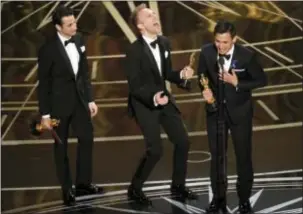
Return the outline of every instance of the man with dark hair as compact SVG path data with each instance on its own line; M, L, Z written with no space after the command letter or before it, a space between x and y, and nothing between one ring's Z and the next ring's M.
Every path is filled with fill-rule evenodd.
M132 43L126 55L126 71L129 87L128 109L131 116L135 118L138 125L143 133L146 147L146 151L133 177L128 190L128 197L142 204L149 205L151 202L142 191L142 187L156 164L162 155L163 150L161 142L160 131L160 124L164 128L170 140L174 145L173 169L172 182L170 190L172 194L178 197L192 199L196 198L196 194L186 188L185 183L189 145L189 139L178 109L174 99L167 89L164 80L168 80L178 85L193 75L193 70L188 65L180 71L172 71L171 53L169 41L166 37L160 36L161 28L159 20L154 11L141 4L134 11L132 15L132 21L135 25L139 34L138 39Z
M52 19L54 25L57 31L55 37L43 45L39 51L38 58L38 81L39 79L38 91L39 111L42 116L41 123L45 129L52 129L51 122L51 118L60 120L59 126L54 128L63 143L55 142L54 147L55 160L57 173L62 189L64 203L72 206L75 202L75 195L72 189L72 183L67 152L67 142L69 125L71 125L78 139L77 157L76 196L103 192L101 188L91 184L92 178L92 160L93 138L93 127L91 119L97 114L98 109L93 99L91 85L88 72L88 65L83 41L81 37L77 32L77 26L73 11L69 8L60 5L53 14Z
M253 104L251 91L256 88L265 86L267 83L267 78L262 68L258 62L255 53L236 43L236 29L232 23L225 21L219 21L215 27L214 32L214 44L208 44L202 47L198 67L198 77L200 81L203 76L209 79L209 89L202 89L203 96L208 103L212 103L213 98L217 101L217 105L221 101L223 108L223 118L218 118L218 109L213 108L211 104L206 104L207 124L207 131L210 151L212 156L210 178L211 176L211 185L214 196L212 201L208 209L208 213L216 213L220 210L227 214L226 205L226 196L227 180L226 175L219 179L226 182L222 187L224 195L218 195L218 190L217 175L222 172L218 170L218 153L221 149L217 147L217 143L222 147L227 148L227 136L228 130L230 130L236 156L237 170L238 177L237 182L237 191L239 199L239 210L241 214L247 214L252 212L249 200L253 183L252 148L252 130ZM224 130L218 130L218 119L223 119L224 126ZM226 135L222 142L217 142L218 134L218 132ZM217 89L220 85L224 88L223 94ZM222 167L226 173L226 162ZM226 159L226 150L222 157Z

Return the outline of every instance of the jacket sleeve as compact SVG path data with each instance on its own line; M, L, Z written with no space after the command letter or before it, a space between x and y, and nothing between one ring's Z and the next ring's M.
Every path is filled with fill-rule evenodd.
M41 115L45 115L50 114L51 110L51 93L52 81L51 74L52 64L53 64L49 46L43 45L40 49L38 53L38 82L39 80L37 91L38 91L38 95L39 111Z
M85 94L88 100L88 102L92 102L94 101L93 97L91 81L89 74L88 60L87 59L86 51L85 49L82 53L82 64L84 80L84 88ZM79 34L80 39L80 43L81 47L85 47L85 44L83 39Z

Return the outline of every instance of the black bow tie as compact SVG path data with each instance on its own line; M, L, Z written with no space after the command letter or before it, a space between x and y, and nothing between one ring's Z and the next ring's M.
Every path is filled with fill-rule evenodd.
M219 54L219 57L223 57L227 60L229 60L231 56L230 54Z
M156 48L156 46L159 42L159 40L157 38L156 40L150 43L150 45L154 48Z
M65 46L66 46L70 43L75 43L75 42L73 38L69 38L71 39L67 40L64 42Z

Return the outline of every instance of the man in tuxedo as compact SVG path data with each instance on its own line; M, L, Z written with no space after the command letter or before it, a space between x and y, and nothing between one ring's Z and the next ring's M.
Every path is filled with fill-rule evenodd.
M225 154L222 154L226 161L227 139L228 130L230 130L236 156L237 173L238 177L237 182L237 191L239 199L239 210L241 214L253 213L251 207L249 200L253 183L252 148L252 130L253 104L251 91L256 88L265 86L267 83L267 78L262 68L258 62L255 53L248 49L236 43L236 29L232 23L225 21L219 21L215 27L214 32L214 43L203 46L200 55L198 69L198 77L200 81L202 74L209 79L209 85L210 89L202 90L203 96L209 103L213 97L219 103L221 98L224 113L222 118L218 118L218 111L209 104L206 104L207 128L209 147L212 156L210 178L211 176L211 185L214 196L212 201L207 209L208 213L216 213L220 210L227 214L226 205L226 190L227 184L222 186L224 194L218 195L217 173L223 173L218 171L217 154L221 148L217 148L218 126L218 119L223 119L224 125L224 130L222 130L226 137L223 141L218 143L225 147ZM218 88L220 84L224 87L224 94L219 93ZM226 162L222 168L226 173ZM219 179L227 181L227 177ZM223 65L218 65L220 61Z
M178 85L182 83L193 75L193 69L187 66L180 71L173 71L172 66L170 48L169 42L167 38L159 35L161 30L159 20L154 11L141 4L134 11L131 17L132 23L138 35L137 40L131 44L126 56L126 73L129 86L128 109L131 116L134 117L144 136L146 150L132 179L131 184L128 189L128 197L133 200L141 204L148 205L152 203L145 195L142 190L143 184L147 179L156 164L162 155L163 151L160 134L160 126L161 124L174 146L172 182L170 190L172 194L178 197L193 199L197 196L185 186L189 145L189 139L178 109L174 99L167 89L165 83L165 79Z
M39 111L42 116L41 123L45 129L52 129L51 122L51 118L60 119L59 126L54 128L63 143L55 142L54 147L54 153L57 173L62 189L64 203L72 206L75 202L75 196L98 193L103 192L101 188L91 184L92 178L92 160L93 138L93 127L91 118L97 114L98 109L93 99L91 85L89 77L87 60L83 41L81 37L77 32L77 24L72 9L60 5L53 14L52 19L54 25L57 31L53 39L46 42L39 51L38 58L38 81L39 79L38 91ZM77 158L76 193L72 189L72 183L67 152L67 143L69 126L70 124L78 138Z

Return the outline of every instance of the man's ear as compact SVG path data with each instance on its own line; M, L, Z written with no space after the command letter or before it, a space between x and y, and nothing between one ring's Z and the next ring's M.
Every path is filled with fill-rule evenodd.
M233 43L236 43L237 39L237 36L234 36L233 41L232 39Z
M137 24L137 27L139 31L142 31L144 27L143 28L143 24L139 23L141 24Z
M57 31L61 31L62 29L60 25L56 24L55 27L57 30Z

